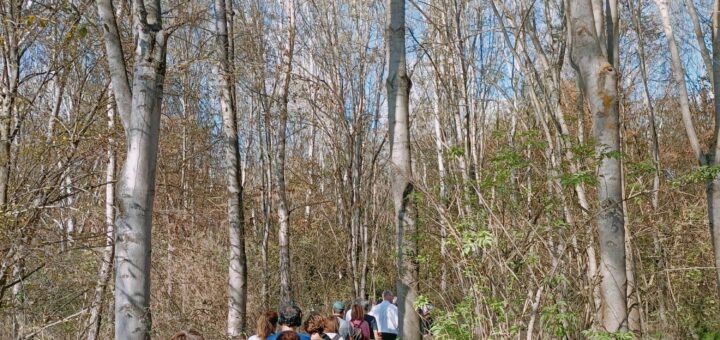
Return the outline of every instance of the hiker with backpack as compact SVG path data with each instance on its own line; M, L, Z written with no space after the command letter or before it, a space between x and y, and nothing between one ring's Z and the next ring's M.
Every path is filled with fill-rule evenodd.
M370 338L371 332L369 323L364 319L365 313L363 306L359 303L353 303L351 311L351 322L350 320L351 328L350 335L348 340L369 340Z

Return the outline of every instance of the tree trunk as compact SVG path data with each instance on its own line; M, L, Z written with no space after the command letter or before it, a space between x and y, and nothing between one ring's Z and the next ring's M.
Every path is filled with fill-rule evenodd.
M410 127L409 100L411 81L407 72L405 42L405 0L388 0L387 9L387 21L388 77L386 81L388 101L388 124L391 151L390 174L392 185L392 193L395 209L395 219L397 238L397 292L399 315L399 336L406 340L421 340L419 315L414 311L414 304L418 294L418 272L419 268L417 260L418 250L416 222L417 213L413 199L414 188L412 182L410 147Z
M18 95L20 54L17 32L20 21L19 5L11 2L7 7L9 13L4 14L4 22L2 41L2 54L3 74L0 78L2 82L0 90L0 213L4 213L10 204L8 194L8 190L12 165L11 144L12 146L11 128L15 113L15 102ZM12 286L12 292L17 305L12 317L13 325L13 339L22 337L25 326L25 318L22 303L22 288L23 284L22 280ZM12 273L11 280L17 280L22 278L24 249L23 240L20 234L16 236L20 238L18 244L14 245L15 251L13 258Z
M698 44L699 50L705 66L711 84L714 84L713 67L713 63L711 59L710 54L706 45L702 28L697 12L694 2L694 0L685 0L689 15L693 24L694 31L696 39Z
M570 24L572 35L572 62L581 80L583 91L588 101L593 123L593 135L596 145L596 153L601 157L598 173L598 206L600 210L597 219L600 242L600 262L602 305L601 309L603 326L608 331L613 332L626 329L627 325L625 245L622 200L619 137L619 118L616 103L617 97L617 87L616 72L610 63L598 39L593 18L593 9L590 0L570 1Z
M7 207L8 201L8 188L10 176L11 160L11 127L14 115L15 101L18 94L20 59L19 43L17 40L17 29L16 25L20 25L19 20L20 13L16 13L19 7L12 3L8 7L10 17L6 19L7 23L6 31L3 37L2 62L5 73L2 78L2 82L0 90L0 211L4 211Z
M115 339L146 339L150 337L151 320L150 305L150 268L151 232L160 119L165 68L167 33L162 27L160 1L137 1L133 6L135 50L132 84L127 80L125 60L111 0L99 0L97 4L104 31L105 43L112 84L118 111L124 128L127 141L127 153L118 184L119 215L116 222L115 263Z
M231 41L233 37L228 35L232 25L232 1L215 0L215 21L217 32L217 45L219 60L219 76L220 108L222 116L225 156L224 162L227 184L227 194L230 252L229 256L228 311L228 320L227 331L230 338L241 337L245 333L247 297L247 270L246 263L242 187L241 180L242 176L238 140L238 122L235 98L233 55Z
M715 132L711 153L705 154L702 149L693 124L685 78L685 71L682 64L682 60L675 39L669 16L668 4L666 0L655 0L661 17L664 31L670 52L673 72L675 79L678 84L680 107L684 126L692 149L700 165L720 165L718 158L718 136L720 117L720 101L715 97ZM720 178L715 177L706 180L706 190L708 209L708 215L711 238L714 252L714 264L716 268L716 292L720 295ZM720 47L718 34L718 15L717 10L720 2L716 1L714 6L713 25L713 75L714 82L713 86L715 96L720 95L720 87L717 82L720 75Z
M435 137L436 154L438 167L440 196L440 213L445 215L446 211L447 192L446 185L446 174L444 156L443 140L441 131L439 103L438 103L436 108L433 122L433 126ZM441 273L440 280L440 287L441 291L446 291L447 287L447 268L445 260L448 256L447 249L447 229L446 224L441 218L440 227L440 252L441 258L440 269Z
M262 192L261 196L262 203L263 225L261 240L261 255L262 277L261 296L262 306L268 307L269 302L269 290L268 286L269 278L269 268L268 255L270 224L270 218L272 207L272 201L271 197L272 189L272 163L270 153L271 148L269 112L264 112L264 130L260 126L262 120L258 118L258 133L263 135L264 139L260 144L262 176ZM264 131L264 134L260 132Z
M291 79L294 48L295 32L295 23L294 0L288 0L286 9L288 18L287 44L283 53L283 75L282 82L280 86L281 91L278 97L280 104L277 137L276 164L275 168L277 191L277 208L279 227L279 244L280 252L279 256L280 268L280 296L281 302L291 301L293 296L292 291L291 268L290 260L289 237L290 239L289 230L290 226L288 204L287 205L285 182L285 165L287 130L289 91Z
M720 100L718 99L720 95L720 1L716 0L713 5L712 25L713 53L712 51L713 65L713 77L714 107L715 113L713 141L711 155L712 166L720 166ZM720 176L716 175L708 185L708 189L712 190L709 195L708 209L711 233L713 244L716 273L716 289L720 295Z
M115 213L114 207L115 203L115 143L112 137L114 129L114 120L115 118L113 106L110 102L108 105L108 132L109 136L108 143L105 191L105 244L97 281L94 294L87 326L88 331L87 340L98 340L103 312L103 299L111 273L113 256L113 240Z

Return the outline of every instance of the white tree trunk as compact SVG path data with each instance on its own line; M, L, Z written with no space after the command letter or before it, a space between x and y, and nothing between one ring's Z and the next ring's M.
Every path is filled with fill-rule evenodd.
M405 340L421 340L419 315L415 312L414 304L418 294L419 277L417 257L418 253L416 218L417 213L413 199L414 188L412 182L410 147L410 126L409 99L411 84L406 64L405 23L405 0L387 0L387 21L388 77L386 81L388 101L388 120L391 152L390 173L392 184L392 195L395 208L395 219L397 238L397 292L399 315L399 337Z
M88 329L87 340L98 340L103 312L103 299L110 276L111 272L113 256L113 240L115 213L114 207L115 189L115 143L112 137L108 137L108 143L105 190L105 246L102 251L102 258L92 303L90 309L90 315L87 328ZM112 136L114 129L114 122L115 116L112 104L108 104L108 134ZM108 93L112 93L111 89Z
M627 325L626 286L624 223L623 219L619 138L619 117L615 102L617 98L617 88L616 71L608 61L596 32L592 6L590 0L570 1L570 27L572 34L572 60L582 83L583 91L588 101L593 123L593 135L596 145L596 153L601 157L598 173L598 206L600 210L597 219L600 242L600 262L602 305L601 309L603 326L608 331L613 332L626 329Z
M160 0L136 1L133 5L133 32L136 40L132 84L128 81L122 47L111 0L98 0L97 5L104 30L105 44L117 108L124 128L127 141L127 153L118 184L119 214L116 223L115 264L115 339L145 339L150 337L150 262L152 217L155 188L155 177L163 87L165 71L167 32L162 28Z
M275 168L277 191L277 208L279 227L279 244L280 252L279 256L280 272L280 296L281 302L292 300L292 286L289 241L289 211L286 197L285 178L285 164L286 148L289 90L291 79L294 48L295 32L295 25L294 0L287 0L288 29L287 44L283 53L283 76L281 85L281 91L278 97L280 104L280 114L277 135L276 163Z
M225 156L225 168L227 184L227 191L228 216L230 244L229 275L228 322L227 331L230 338L241 337L245 331L246 308L247 302L247 271L246 264L242 188L241 180L242 176L238 140L238 120L235 100L234 71L231 46L229 30L232 24L232 4L223 0L215 0L215 18L217 33L217 46L219 54L219 75L220 109L222 114Z
M20 60L20 52L18 39L21 17L20 6L12 0L6 7L6 11L3 15L5 23L0 37L2 41L2 49L1 47L3 72L0 76L0 202L0 213L4 213L10 204L8 194L8 190L12 165L11 144L12 146L11 128L15 114L15 102L18 95ZM25 319L22 295L23 286L22 277L24 270L24 240L20 239L18 243L13 246L12 272L11 281L20 280L11 287L16 310L12 317L13 327L12 332L13 339L21 337L25 329Z

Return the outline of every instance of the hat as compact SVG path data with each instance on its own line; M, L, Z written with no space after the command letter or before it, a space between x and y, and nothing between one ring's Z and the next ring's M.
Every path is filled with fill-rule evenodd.
M345 305L344 303L340 301L336 301L332 306L333 310L337 311L341 311L345 310Z

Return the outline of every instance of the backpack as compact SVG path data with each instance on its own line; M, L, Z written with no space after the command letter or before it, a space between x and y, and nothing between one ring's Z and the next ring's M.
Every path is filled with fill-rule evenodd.
M350 335L348 339L349 340L367 340L370 339L364 335L363 328L362 329L363 324L367 325L367 322L363 320L354 320L352 321L351 322L351 326ZM366 327L369 328L369 326ZM359 321L361 322L356 322Z

